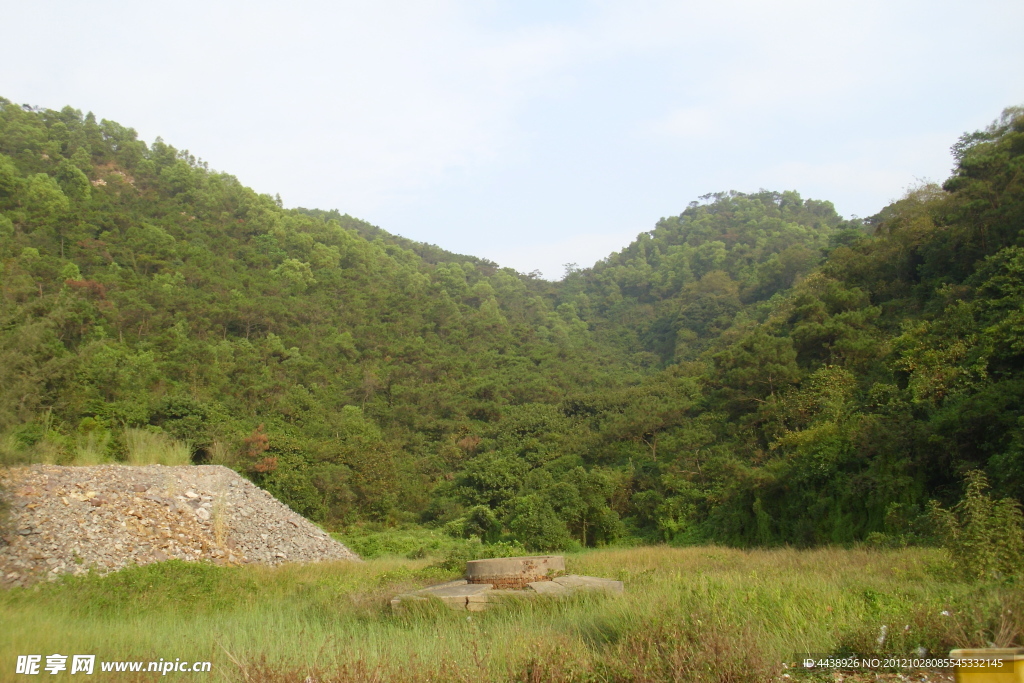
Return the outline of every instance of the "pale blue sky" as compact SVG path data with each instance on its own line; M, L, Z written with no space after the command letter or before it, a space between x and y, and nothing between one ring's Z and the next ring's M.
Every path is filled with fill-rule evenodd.
M1019 0L925 0L657 2L520 1L372 2L164 2L0 0L4 39L0 43L0 95L19 103L59 108L66 104L133 127L149 142L158 135L262 192L281 194L286 206L337 208L399 234L557 279L567 261L589 266L700 195L721 190L795 189L804 196L832 200L843 215L871 215L920 180L942 180L951 168L948 148L962 132L986 126L1007 106L1024 103L1024 3Z

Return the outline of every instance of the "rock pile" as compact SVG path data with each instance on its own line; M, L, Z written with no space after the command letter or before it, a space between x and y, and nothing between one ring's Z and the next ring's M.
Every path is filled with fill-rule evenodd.
M227 468L216 466L119 466L68 467L37 465L0 471L0 481L9 510L8 518L0 530L0 586L23 585L67 573L82 574L92 569L103 572L175 558L188 561L207 560L220 564L306 562L333 560L359 560L357 555L261 489Z

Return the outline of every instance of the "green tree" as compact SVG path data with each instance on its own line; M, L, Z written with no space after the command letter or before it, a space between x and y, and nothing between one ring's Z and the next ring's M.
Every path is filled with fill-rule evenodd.
M91 192L91 186L88 177L74 164L66 160L62 160L58 165L55 178L62 191L67 197L77 200L84 200L89 199Z

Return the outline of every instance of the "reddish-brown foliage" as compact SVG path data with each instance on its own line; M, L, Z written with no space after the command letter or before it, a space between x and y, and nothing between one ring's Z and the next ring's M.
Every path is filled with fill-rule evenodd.
M275 471L277 468L278 462L276 456L270 456L262 459L253 465L252 469L257 472L262 473L267 473Z
M458 441L456 445L467 453L473 453L482 441L482 438L472 435L467 435Z
M100 300L105 300L106 296L106 288L102 283L90 280L75 280L69 279L64 282L71 288L84 294Z
M107 247L107 243L103 241L90 238L88 238L78 241L78 246L84 249L97 251L109 264L114 260Z
M243 439L246 456L253 459L259 458L265 452L269 449L269 439L265 432L265 427L262 423L248 436Z
M277 456L263 456L270 449L269 439L266 433L264 424L260 424L251 434L243 439L243 454L251 462L250 471L263 474L275 471L278 466Z

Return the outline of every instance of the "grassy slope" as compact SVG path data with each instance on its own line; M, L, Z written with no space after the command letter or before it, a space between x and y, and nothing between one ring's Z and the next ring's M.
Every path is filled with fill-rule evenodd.
M309 673L322 680L593 680L598 681L764 680L775 677L797 652L909 652L921 645L938 654L953 646L1015 641L1020 635L1018 592L945 579L945 561L939 551L918 549L887 552L833 549L744 551L714 547L685 548L648 547L592 551L567 557L570 572L624 579L626 595L526 602L471 616L439 607L400 616L391 615L386 600L398 591L451 578L451 574L430 567L431 560L379 559L364 563L222 569L207 565L164 564L0 594L0 623L19 625L0 639L0 662L12 663L18 653L96 653L100 659L212 659L216 680L304 680ZM883 623L891 635L880 649L875 640Z

